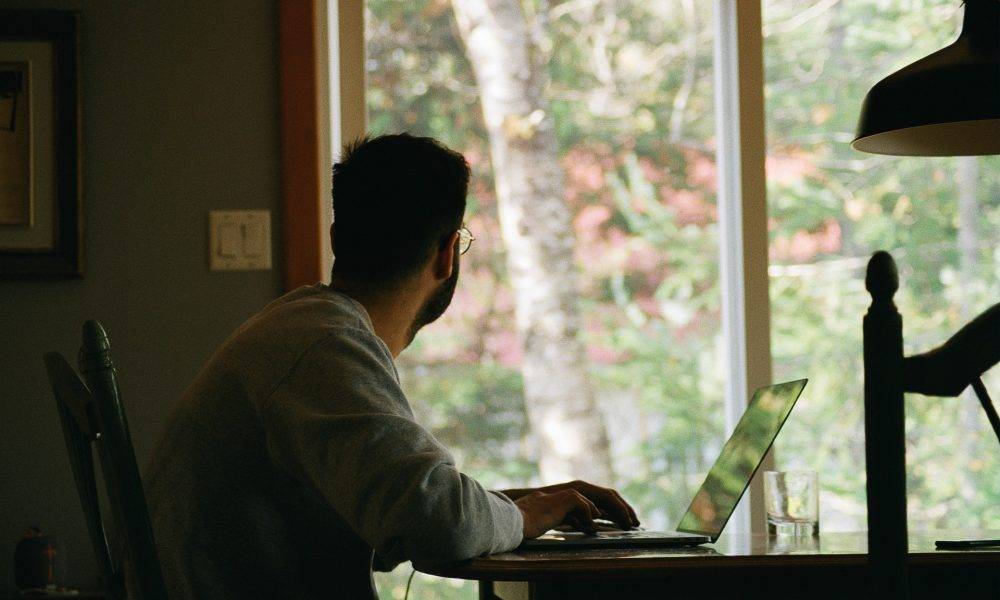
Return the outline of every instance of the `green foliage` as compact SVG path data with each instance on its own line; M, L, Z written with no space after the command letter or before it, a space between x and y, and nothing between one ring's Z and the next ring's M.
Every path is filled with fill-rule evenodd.
M430 365L417 364L407 361L402 363L401 378L413 403L417 420L432 430L437 437L448 441L449 447L463 468L478 474L480 482L489 487L503 486L513 482L529 480L538 474L535 461L525 459L518 445L510 442L524 438L527 432L520 373L501 365L486 363L474 365L445 363Z
M711 3L691 0L591 2L523 0L551 81L545 95L557 132L567 203L572 210L580 274L580 306L591 371L611 437L620 487L650 526L674 527L723 442L723 373L717 230ZM898 295L909 353L935 346L1000 296L1000 158L979 158L971 191L960 197L957 158L896 158L860 154L849 147L862 99L875 80L955 39L962 9L955 0L841 0L837 2L764 1L772 342L775 381L809 376L811 382L776 443L781 468L811 468L820 472L823 530L864 527L864 455L860 321L869 301L862 284L865 260L876 249L890 249L900 265L902 288ZM407 131L436 137L465 153L474 170L467 219L478 240L462 264L462 280L452 307L441 321L423 331L399 362L417 417L454 451L461 467L493 488L539 483L536 450L525 413L512 291L506 276L486 134L475 83L447 0L367 0L367 99L372 131ZM911 528L1000 528L1000 451L974 399L907 398L908 481ZM417 575L411 598L475 598L472 586ZM378 578L383 597L401 598L408 569ZM959 219L963 201L978 211L974 231ZM1000 391L1000 375L993 373L986 386ZM963 235L973 243L964 251L957 241Z
M807 467L820 471L828 525L856 529L864 526L864 462L860 320L868 301L862 285L865 259L875 249L890 249L899 264L902 287L896 299L902 313L908 352L923 351L940 343L973 316L1000 298L996 254L1000 192L1000 161L995 157L980 158L970 199L959 198L959 158L887 157L860 154L848 146L865 93L879 78L949 43L957 36L961 6L945 0L879 1L874 18L858 16L873 3L843 0L803 21L802 6L780 0L764 2L769 168L769 206L772 225L772 317L773 355L777 379L807 374L812 378L806 396L777 444L777 455L784 466ZM974 528L998 526L1000 453L978 405L973 398L935 399L914 396L907 399L910 528ZM964 201L975 205L974 246L964 256L959 246L959 205ZM830 238L840 238L834 252L814 252ZM798 176L784 173L798 166Z

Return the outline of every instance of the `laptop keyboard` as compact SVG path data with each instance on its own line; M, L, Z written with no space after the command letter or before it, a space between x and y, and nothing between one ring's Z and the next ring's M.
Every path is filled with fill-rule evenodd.
M598 531L598 536L611 538L630 537L642 536L648 533L644 530L624 530L619 529L615 530L610 530Z

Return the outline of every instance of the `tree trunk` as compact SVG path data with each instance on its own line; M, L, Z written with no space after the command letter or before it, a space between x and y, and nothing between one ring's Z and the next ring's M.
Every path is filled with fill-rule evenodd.
M563 199L563 184L553 123L542 93L548 77L520 0L452 0L458 27L476 77L489 138L507 266L516 297L517 326L523 348L522 370L529 423L538 442L541 473L545 482L581 478L608 485L613 483L608 437L588 380L585 350L579 337L580 319L576 302L577 288L571 215Z

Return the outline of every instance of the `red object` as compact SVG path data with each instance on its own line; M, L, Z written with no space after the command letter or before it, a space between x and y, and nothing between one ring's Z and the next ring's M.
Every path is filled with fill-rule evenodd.
M62 586L65 576L65 559L57 538L44 534L38 527L32 526L27 529L15 550L14 559L15 580L18 588L22 590L44 588L56 588Z

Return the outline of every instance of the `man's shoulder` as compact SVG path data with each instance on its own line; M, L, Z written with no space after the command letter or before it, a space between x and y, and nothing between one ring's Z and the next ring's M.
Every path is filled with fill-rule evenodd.
M371 332L371 325L365 309L358 302L343 294L321 284L303 286L287 293L269 304L246 323L244 327L262 326L266 327L271 326L279 328L289 333L296 333L301 327L302 333L310 335L317 329L361 329Z
M327 401L335 400L345 408L376 400L381 401L391 398L394 405L404 398L399 388L399 378L391 353L375 332L363 306L345 295L327 288L293 293L284 301L276 303L263 311L260 319L252 323L232 341L241 357L252 357L271 352L276 356L258 365L271 372L271 378L258 406L273 405L271 398L284 394L295 396L325 396ZM405 412L409 417L409 410L404 399Z
M370 325L363 307L350 298L318 285L298 288L273 301L235 330L215 352L202 374L215 379L221 377L228 381L238 381L244 392L254 396L265 394L311 350L319 345L335 344L339 338L363 344L373 349L382 363L385 359L384 352L379 352L381 345Z
M275 352L289 352L297 354L330 336L343 335L353 335L372 340L375 336L366 312L360 304L346 296L321 285L299 287L272 302L240 326L223 345L223 349Z

